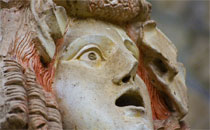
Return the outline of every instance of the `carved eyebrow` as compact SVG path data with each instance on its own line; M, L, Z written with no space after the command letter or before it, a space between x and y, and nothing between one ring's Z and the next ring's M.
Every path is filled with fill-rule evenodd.
M99 49L103 55L104 58L106 58L108 54L106 53L108 52L110 53L113 49L114 42L112 40L105 36L101 35L85 35L83 36L78 38L71 42L66 48L62 55L62 59L64 60L68 60L73 58L78 52L79 51L85 46L92 44L93 45L98 48L99 48ZM91 47L93 47L92 45Z
M126 39L125 41L124 39L124 44L126 48L130 51L137 60L139 59L139 51L135 43L131 42L131 41Z
M93 49L96 49L96 52L100 55L103 60L105 60L103 53L101 50L96 44L92 43L92 44L84 46L85 47L82 47L72 59L75 59L81 56L83 53ZM69 58L68 60L70 60Z
M138 60L139 56L139 50L135 43L131 40L129 36L121 29L117 28L115 28L115 30L121 38L126 48L132 53L134 57Z

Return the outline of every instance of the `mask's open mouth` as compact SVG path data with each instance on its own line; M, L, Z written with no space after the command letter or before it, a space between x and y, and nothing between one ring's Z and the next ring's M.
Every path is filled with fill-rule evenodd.
M115 102L115 105L119 107L133 106L140 107L144 107L144 103L142 98L138 91L133 90L129 90L124 93L118 98L117 99Z

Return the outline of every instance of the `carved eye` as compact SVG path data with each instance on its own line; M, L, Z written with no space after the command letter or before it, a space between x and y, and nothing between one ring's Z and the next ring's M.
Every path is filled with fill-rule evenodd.
M78 54L74 57L77 59L83 61L94 63L99 62L104 60L104 56L103 56L101 51L99 47L95 45L88 45L84 47L77 53Z
M101 57L97 52L93 51L88 51L84 53L77 59L81 60L88 61L101 61L102 58Z

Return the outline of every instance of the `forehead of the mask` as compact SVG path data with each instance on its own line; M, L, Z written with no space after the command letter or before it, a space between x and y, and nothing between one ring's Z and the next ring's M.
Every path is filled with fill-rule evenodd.
M110 47L110 51L115 44L123 45L124 47L124 42L127 41L128 41L134 46L135 46L134 42L128 37L125 31L121 28L117 26L113 25L109 23L104 22L91 19L88 19L84 20L79 20L71 21L69 24L68 30L65 35L64 37L63 50L67 50L65 51L67 52L63 51L61 55L65 55L65 53L70 53L68 49L70 49L70 46L73 44L77 44L76 46L74 45L74 48L76 48L83 45L80 44L89 43L95 43L99 44L108 50ZM71 49L71 51L73 50L75 49Z

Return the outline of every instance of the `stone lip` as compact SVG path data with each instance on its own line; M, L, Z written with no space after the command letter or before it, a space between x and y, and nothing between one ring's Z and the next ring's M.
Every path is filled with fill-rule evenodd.
M118 107L129 107L133 106L132 107L144 109L144 104L143 99L139 91L139 89L135 88L128 88L123 90L122 90L118 96L117 97L115 103Z

